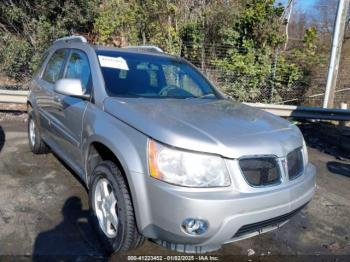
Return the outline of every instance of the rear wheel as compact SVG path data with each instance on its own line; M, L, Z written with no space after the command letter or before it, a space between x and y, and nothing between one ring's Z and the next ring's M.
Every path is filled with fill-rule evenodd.
M92 176L89 193L90 209L92 213L93 223L105 250L109 253L120 251L124 251L138 247L142 245L144 241L144 237L138 232L135 216L130 194L125 180L120 170L117 165L110 161L103 161L95 167Z
M40 131L34 116L33 111L30 111L28 117L28 138L30 150L35 154L41 154L48 153L49 150L47 146L41 137Z

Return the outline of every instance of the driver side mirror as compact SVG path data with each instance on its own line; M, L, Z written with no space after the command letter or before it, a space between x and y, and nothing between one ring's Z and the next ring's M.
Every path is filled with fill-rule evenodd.
M84 89L83 87L80 79L59 79L54 85L54 91L60 94L68 96L76 97L84 99L89 99L90 95L85 94Z

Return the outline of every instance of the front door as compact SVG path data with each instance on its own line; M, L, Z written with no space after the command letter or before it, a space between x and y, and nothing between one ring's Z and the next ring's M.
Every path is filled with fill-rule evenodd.
M55 93L54 98L56 106L55 109L56 110L55 115L58 119L60 124L60 146L68 159L75 167L83 171L83 156L81 148L82 142L83 119L86 108L89 102L84 99ZM63 74L63 78L72 79L80 79L81 82L86 94L91 92L92 81L91 80L91 71L87 55L81 50L72 49L70 52L65 69Z

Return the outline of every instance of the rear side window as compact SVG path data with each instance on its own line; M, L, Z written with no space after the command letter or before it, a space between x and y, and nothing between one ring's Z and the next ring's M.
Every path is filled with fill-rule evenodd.
M46 60L48 56L49 52L46 51L42 56L37 66L34 71L33 75L39 75L42 71L43 65Z
M43 75L43 79L51 83L55 83L59 78L63 67L66 53L66 51L67 50L61 49L55 52L50 59L46 67L45 71Z
M68 62L66 72L64 78L73 79L80 79L83 87L86 89L84 90L88 89L89 83L91 78L90 77L91 74L90 69L88 58L84 52L77 50L72 51L72 52Z

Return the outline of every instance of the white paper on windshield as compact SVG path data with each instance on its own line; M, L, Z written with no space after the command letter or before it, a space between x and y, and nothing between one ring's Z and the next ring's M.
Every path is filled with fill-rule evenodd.
M105 67L118 69L125 70L129 70L128 64L127 64L126 60L121 57L112 57L99 55L98 57L101 67Z

